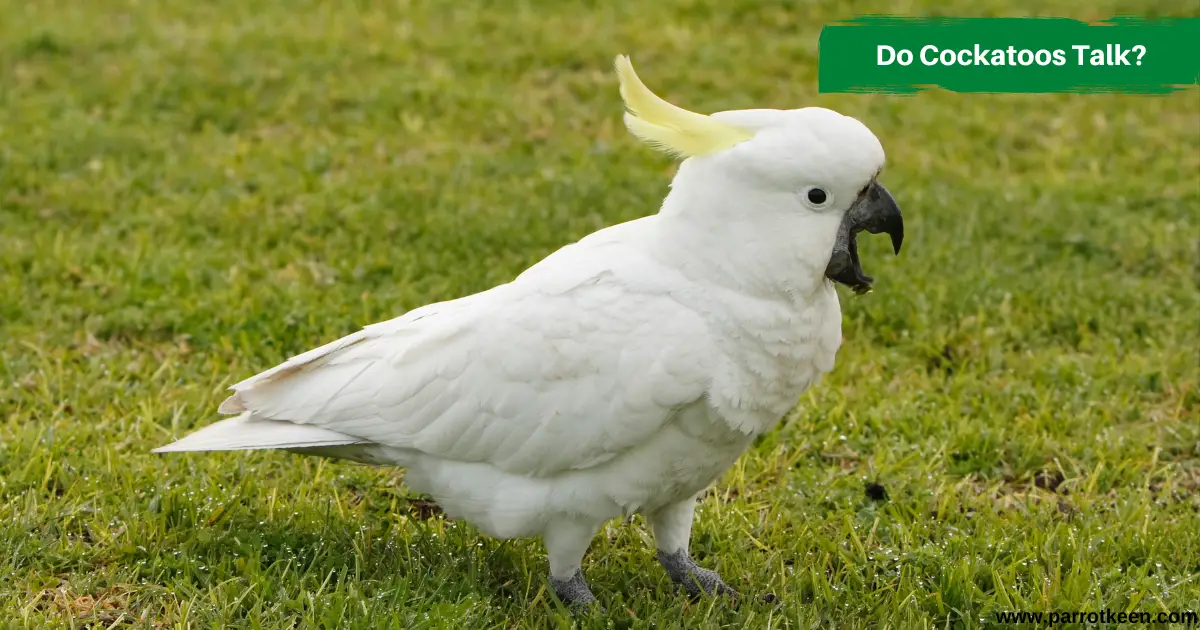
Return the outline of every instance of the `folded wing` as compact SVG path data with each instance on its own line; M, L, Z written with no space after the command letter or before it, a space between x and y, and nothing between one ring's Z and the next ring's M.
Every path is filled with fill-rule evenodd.
M701 318L665 293L634 292L610 274L602 273L567 288L546 292L508 284L461 300L432 305L318 348L237 385L220 410L236 414L244 432L258 429L257 423L271 423L281 433L289 426L316 431L297 434L297 438L326 445L374 443L459 461L488 462L508 472L540 476L596 465L647 439L670 419L674 411L703 397L714 356ZM286 441L267 439L272 431L265 429L261 448L290 448Z

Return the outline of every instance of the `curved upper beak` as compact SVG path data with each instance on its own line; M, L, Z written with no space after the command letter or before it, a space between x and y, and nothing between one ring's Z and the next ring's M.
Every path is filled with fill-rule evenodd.
M904 235L902 214L896 202L887 189L873 179L862 192L844 216L839 226L834 248L825 275L833 281L849 286L857 293L865 293L870 289L873 279L863 273L857 251L856 234L864 230L873 234L884 233L889 235L896 255L900 251Z

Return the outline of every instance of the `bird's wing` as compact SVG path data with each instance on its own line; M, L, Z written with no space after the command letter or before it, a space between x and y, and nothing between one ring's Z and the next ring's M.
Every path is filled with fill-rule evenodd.
M457 301L434 305L380 324L303 355L237 385L221 410L267 421L284 421L329 430L359 440L414 450L452 460L491 463L509 472L542 476L596 465L647 439L663 426L677 409L704 397L715 356L704 321L665 292L635 291L609 271L599 271L582 280L515 283Z

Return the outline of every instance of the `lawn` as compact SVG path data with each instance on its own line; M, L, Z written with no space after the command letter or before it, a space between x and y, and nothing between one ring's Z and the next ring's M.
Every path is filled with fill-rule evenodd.
M1200 610L1200 250L1200 96L1195 90L1168 95L817 95L817 37L822 24L860 14L1053 15L1099 20L1115 14L1200 15L1194 2L1007 3L833 2L515 3L378 2L0 1L0 626L539 628L573 623L547 591L545 558L538 542L489 540L406 490L401 471L273 453L155 456L147 451L212 420L226 386L302 351L423 304L463 296L506 281L558 247L597 229L654 212L676 166L625 133L611 59L628 52L651 88L695 110L821 105L863 119L889 151L883 181L906 211L905 250L894 258L884 237L859 241L876 290L860 298L842 289L845 341L836 369L706 495L698 509L692 553L742 592L776 597L691 602L673 592L640 517L602 529L584 561L590 582L609 612L577 619L582 627L936 628L990 626L998 611Z

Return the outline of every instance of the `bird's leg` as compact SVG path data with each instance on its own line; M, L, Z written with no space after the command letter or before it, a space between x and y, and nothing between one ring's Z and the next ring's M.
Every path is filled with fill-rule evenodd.
M692 596L703 594L712 595L722 594L736 597L738 593L724 583L718 574L714 571L699 567L690 557L688 549L696 497L690 497L685 500L667 506L647 515L657 545L657 558L673 581L684 588Z
M597 602L582 574L581 567L582 559L592 539L599 529L600 525L564 519L554 521L546 527L543 537L548 554L550 566L550 583L559 599L574 611L584 610Z

